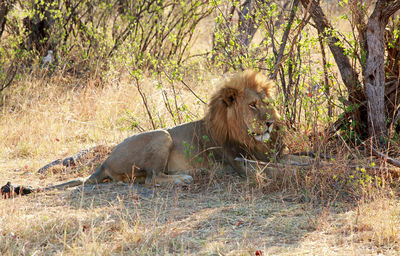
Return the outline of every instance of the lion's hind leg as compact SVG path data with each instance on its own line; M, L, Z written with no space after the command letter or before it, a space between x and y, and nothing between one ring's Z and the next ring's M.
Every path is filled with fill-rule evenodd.
M44 191L48 191L58 189L64 189L79 186L85 184L90 184L94 185L97 184L102 183L104 179L108 177L108 176L105 169L104 164L101 164L93 174L85 178L79 178L75 179L56 185L46 187L42 190Z
M144 179L145 184L152 185L170 183L183 185L191 182L192 180L191 176L187 175L166 175L169 167L168 165L171 153L174 147L174 143L170 133L165 130L154 130L151 131L135 135L126 139L116 147L108 158L103 164L105 172L103 173L108 175L108 177L115 181L132 181L138 179L139 182Z
M185 174L181 174L169 175L164 173L160 173L153 178L154 185L167 185L171 184L176 185L185 185L190 184L193 180L192 176Z
M60 184L52 186L49 186L40 190L47 191L61 189L67 189L65 188L75 187L84 184L84 183L86 179L84 178L80 178L72 180L71 180L67 182Z

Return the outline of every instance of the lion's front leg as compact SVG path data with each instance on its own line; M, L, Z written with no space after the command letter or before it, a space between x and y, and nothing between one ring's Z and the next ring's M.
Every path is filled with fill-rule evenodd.
M244 165L242 165L242 162L234 160L233 158L232 161L231 165L237 173L238 175L242 177L246 177L247 175L247 171Z
M242 162L235 160L235 156L238 154L230 149L226 149L224 152L224 158L225 162L231 166L238 175L242 177L246 177L247 176L247 172L245 167Z

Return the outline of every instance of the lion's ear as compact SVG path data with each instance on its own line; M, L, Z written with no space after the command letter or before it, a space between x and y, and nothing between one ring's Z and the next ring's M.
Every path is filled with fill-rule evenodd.
M222 99L224 102L228 107L232 105L237 99L239 95L239 91L237 89L231 88L224 88L222 91L221 95Z

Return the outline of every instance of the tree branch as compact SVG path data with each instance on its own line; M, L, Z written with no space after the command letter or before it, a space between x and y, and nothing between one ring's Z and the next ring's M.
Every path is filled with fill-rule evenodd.
M341 42L337 36L330 32L334 29L331 24L330 24L318 3L314 0L301 0L302 4L305 9L307 8L311 1L310 13L314 21L318 31L321 34L327 39L328 45L331 51L338 66L343 81L345 85L348 89L350 93L350 98L351 102L357 101L358 97L354 97L362 92L354 92L360 83L358 79L358 73L352 66L349 59L345 54Z
M283 55L286 44L295 16L298 7L299 1L300 0L294 0L293 5L291 12L289 16L289 19L285 29L284 33L282 37L281 43L278 55L277 54L274 67L274 71L270 78L270 79L274 80L276 78Z
M400 1L398 0L394 1L389 2L391 3L385 3L388 5L382 10L382 14L387 17L389 17L391 16L400 9Z

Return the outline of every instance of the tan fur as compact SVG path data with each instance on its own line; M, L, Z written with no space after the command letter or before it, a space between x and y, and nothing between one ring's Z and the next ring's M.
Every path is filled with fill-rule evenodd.
M167 183L186 184L192 181L192 177L184 173L196 168L208 168L216 161L229 165L241 175L245 175L245 168L233 158L242 156L267 161L280 155L282 149L280 118L272 104L274 97L274 85L262 75L251 70L238 74L226 80L211 98L208 110L204 118L200 120L184 124L165 130L156 130L133 135L117 145L108 158L92 175L84 179L77 179L58 185L46 188L46 190L75 186L85 183L97 184L108 178L117 181L137 181L149 184L163 184Z

